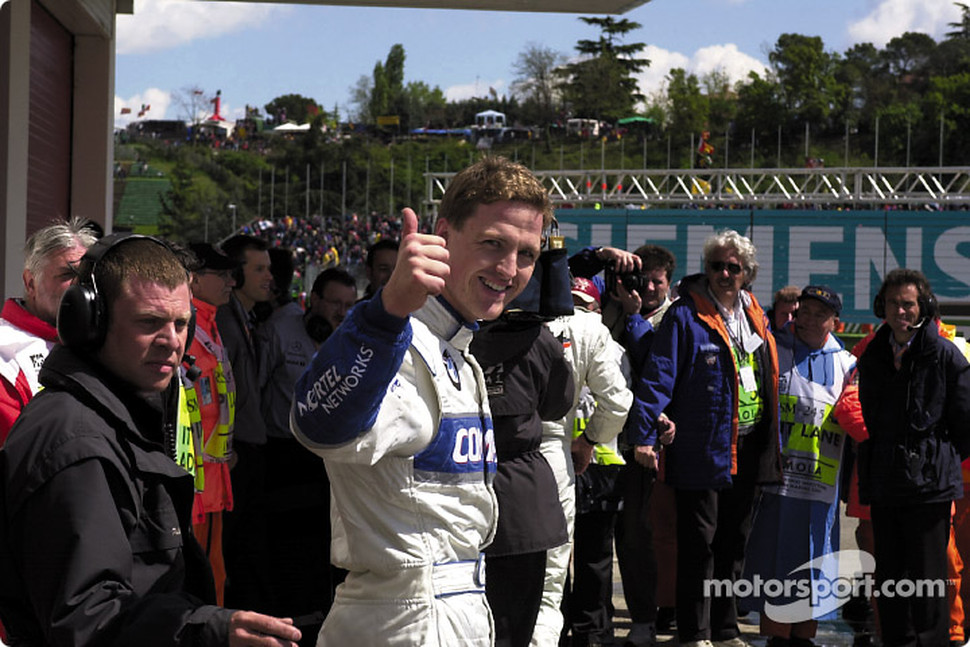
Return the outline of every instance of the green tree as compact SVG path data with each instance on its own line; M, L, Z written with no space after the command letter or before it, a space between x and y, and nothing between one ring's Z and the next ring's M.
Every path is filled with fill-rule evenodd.
M847 123L870 122L876 110L891 98L895 81L887 74L881 52L870 43L863 43L852 46L837 62L834 77L840 89L837 95L839 99L834 108L834 114L843 129Z
M361 75L355 85L350 88L350 103L351 107L349 117L353 121L364 123L372 123L376 121L376 116L371 114L370 109L370 103L373 90L373 77L368 75Z
M834 79L835 58L825 51L822 38L795 34L782 34L768 57L779 83L782 101L791 118L798 121L824 125L831 111L838 87Z
M172 98L173 102L178 108L182 120L194 126L200 124L211 112L211 105L215 95L209 96L200 86L185 86L180 90L173 92Z
M369 106L370 115L372 119L387 115L396 115L401 116L406 108L403 83L405 54L403 46L395 43L391 48L385 61L376 63L373 72L373 82Z
M287 94L275 98L264 106L266 114L275 120L284 121L292 121L300 124L306 123L322 111L315 100L298 94Z
M716 69L702 76L701 83L707 102L708 128L711 132L720 135L726 132L734 120L737 109L737 101L732 89L727 73L721 69Z
M581 59L562 68L564 98L574 116L614 121L630 115L637 103L644 100L644 96L640 93L635 75L650 65L649 59L635 57L647 46L643 43L621 43L624 36L641 27L639 23L625 19L581 17L582 21L601 29L601 36L596 40L580 40L575 47Z
M175 242L201 241L205 239L207 220L209 240L216 240L227 234L231 226L227 221L220 206L227 203L226 196L210 181L197 177L194 166L183 155L173 168L171 175L171 187L167 193L160 198L162 215L159 221L159 234Z
M747 81L736 84L737 102L736 125L740 132L764 132L768 131L773 132L786 120L787 114L781 100L779 85L769 78L763 78L756 72L750 71Z
M945 138L944 163L961 164L966 158L966 151L970 149L970 73L966 72L945 77L931 78L928 90L922 98L921 110L926 121L933 123L935 127L929 130L931 139L937 139L939 134L938 126L941 113L945 119L944 128ZM935 155L920 163L936 163ZM927 149L938 150L938 144L929 143Z
M548 124L556 120L558 108L557 103L557 80L556 71L562 64L565 58L562 54L552 49L530 42L513 64L513 71L516 75L511 87L512 92L521 100L526 114L525 119L528 123Z
M936 42L928 35L916 32L907 32L890 40L881 53L889 77L895 81L893 103L910 103L924 93L932 73L931 67L937 47Z
M667 78L667 95L670 112L670 121L667 127L675 136L689 138L691 134L698 135L705 129L708 122L708 104L701 92L700 84L696 75L687 73L683 68L673 68Z
M886 45L882 52L882 57L888 67L888 72L897 77L903 77L907 75L924 74L936 48L936 43L933 38L924 33L914 32L907 32L891 39Z
M954 29L946 34L949 39L957 39L970 40L970 6L964 3L954 2L953 4L961 9L961 16L960 21L948 23L949 27Z
M409 83L405 86L403 96L406 107L403 111L407 116L406 125L410 128L435 125L439 126L444 124L447 102L443 92L438 86L431 88L425 82L415 81Z

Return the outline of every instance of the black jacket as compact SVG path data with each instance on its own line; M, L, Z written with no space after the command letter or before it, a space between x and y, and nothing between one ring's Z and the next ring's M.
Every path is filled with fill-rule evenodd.
M236 384L236 409L233 436L234 441L258 445L265 445L267 436L266 426L261 413L258 373L258 359L259 355L256 345L255 333L247 332L247 314L234 293L228 303L219 307L216 316L217 325L229 358Z
M160 396L149 402L69 349L57 345L49 355L39 376L44 388L24 409L0 454L0 615L14 645L139 645L227 645L230 610L215 607L210 568L190 529L194 479L175 464L166 448L166 413Z
M860 402L869 437L859 448L860 497L863 502L878 505L903 505L949 501L962 497L961 459L970 455L970 366L954 344L940 337L935 322L930 322L916 332L908 350L903 354L900 371L895 370L888 324L880 328L858 362Z
M499 513L495 537L485 554L497 556L517 555L545 550L565 543L568 538L565 519L559 499L559 489L552 469L540 451L543 420L552 421L565 417L571 408L575 390L571 368L565 358L561 344L541 322L510 322L501 320L484 324L475 334L470 349L484 371L493 422L498 463L494 484Z

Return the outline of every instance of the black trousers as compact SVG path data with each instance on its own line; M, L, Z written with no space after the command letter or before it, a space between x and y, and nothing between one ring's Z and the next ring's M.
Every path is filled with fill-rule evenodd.
M272 602L269 598L266 577L266 558L267 544L264 491L265 487L265 447L237 441L232 446L237 458L231 472L231 480L233 491L233 510L224 514L223 544L227 577L225 599L227 607L271 613Z
M612 603L613 585L613 542L617 513L613 511L595 511L576 515L575 521L573 555L573 571L568 603L569 619L574 638L573 644L584 644L581 636L593 638L603 642L612 642L614 607Z
M333 588L330 560L330 545L331 541L329 480L322 459L306 449L294 438L278 438L270 437L265 447L266 471L265 502L267 537L267 583L273 616L294 617L321 612L324 616L332 604Z
M545 577L546 550L535 552L505 556L486 555L486 595L494 617L496 637L495 647L529 647L539 610Z
M871 505L871 515L874 539L876 585L880 588L878 600L879 619L883 643L886 647L947 645L949 641L949 609L945 587L940 586L938 591L918 591L915 595L903 596L901 588L896 587L896 595L887 595L881 587L890 580L900 580L945 582L948 576L947 565L947 546L949 537L951 501L936 503L898 506L882 505Z
M634 460L632 452L624 452L625 463L620 476L623 496L623 506L616 524L616 550L623 588L624 597L633 623L655 624L657 612L656 601L658 574L649 506L650 498L657 475L657 471L644 468Z
M705 581L710 579L736 581L742 570L745 545L750 531L754 498L754 485L736 483L734 487L718 490L676 490L678 546L677 570L677 628L680 642L704 640L728 640L740 635L737 620L736 600L733 595L713 597L705 597Z

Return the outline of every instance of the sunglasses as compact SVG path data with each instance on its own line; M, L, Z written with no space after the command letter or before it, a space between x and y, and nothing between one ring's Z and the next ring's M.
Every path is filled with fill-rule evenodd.
M720 273L726 268L731 275L739 275L743 270L742 266L736 263L728 263L721 261L714 261L708 263L709 268L716 273Z

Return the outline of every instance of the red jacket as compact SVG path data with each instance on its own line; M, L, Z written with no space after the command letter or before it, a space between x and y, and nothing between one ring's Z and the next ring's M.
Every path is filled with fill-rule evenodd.
M0 385L0 446L2 446L10 429L22 409L39 389L37 378L41 365L58 338L55 327L31 314L16 299L7 299L0 315Z
M201 420L204 437L203 444L210 438L219 420L220 407L214 378L219 359L207 350L197 333L188 352L195 357L195 365L201 372L200 376L194 383L201 414ZM193 510L193 522L197 523L203 521L203 514L233 509L233 502L229 463L214 463L204 460L203 465L205 480L204 492L197 493ZM216 307L194 298L193 303L196 309L196 327L206 332L209 338L219 346L223 346L215 320ZM224 370L230 370L227 365Z

